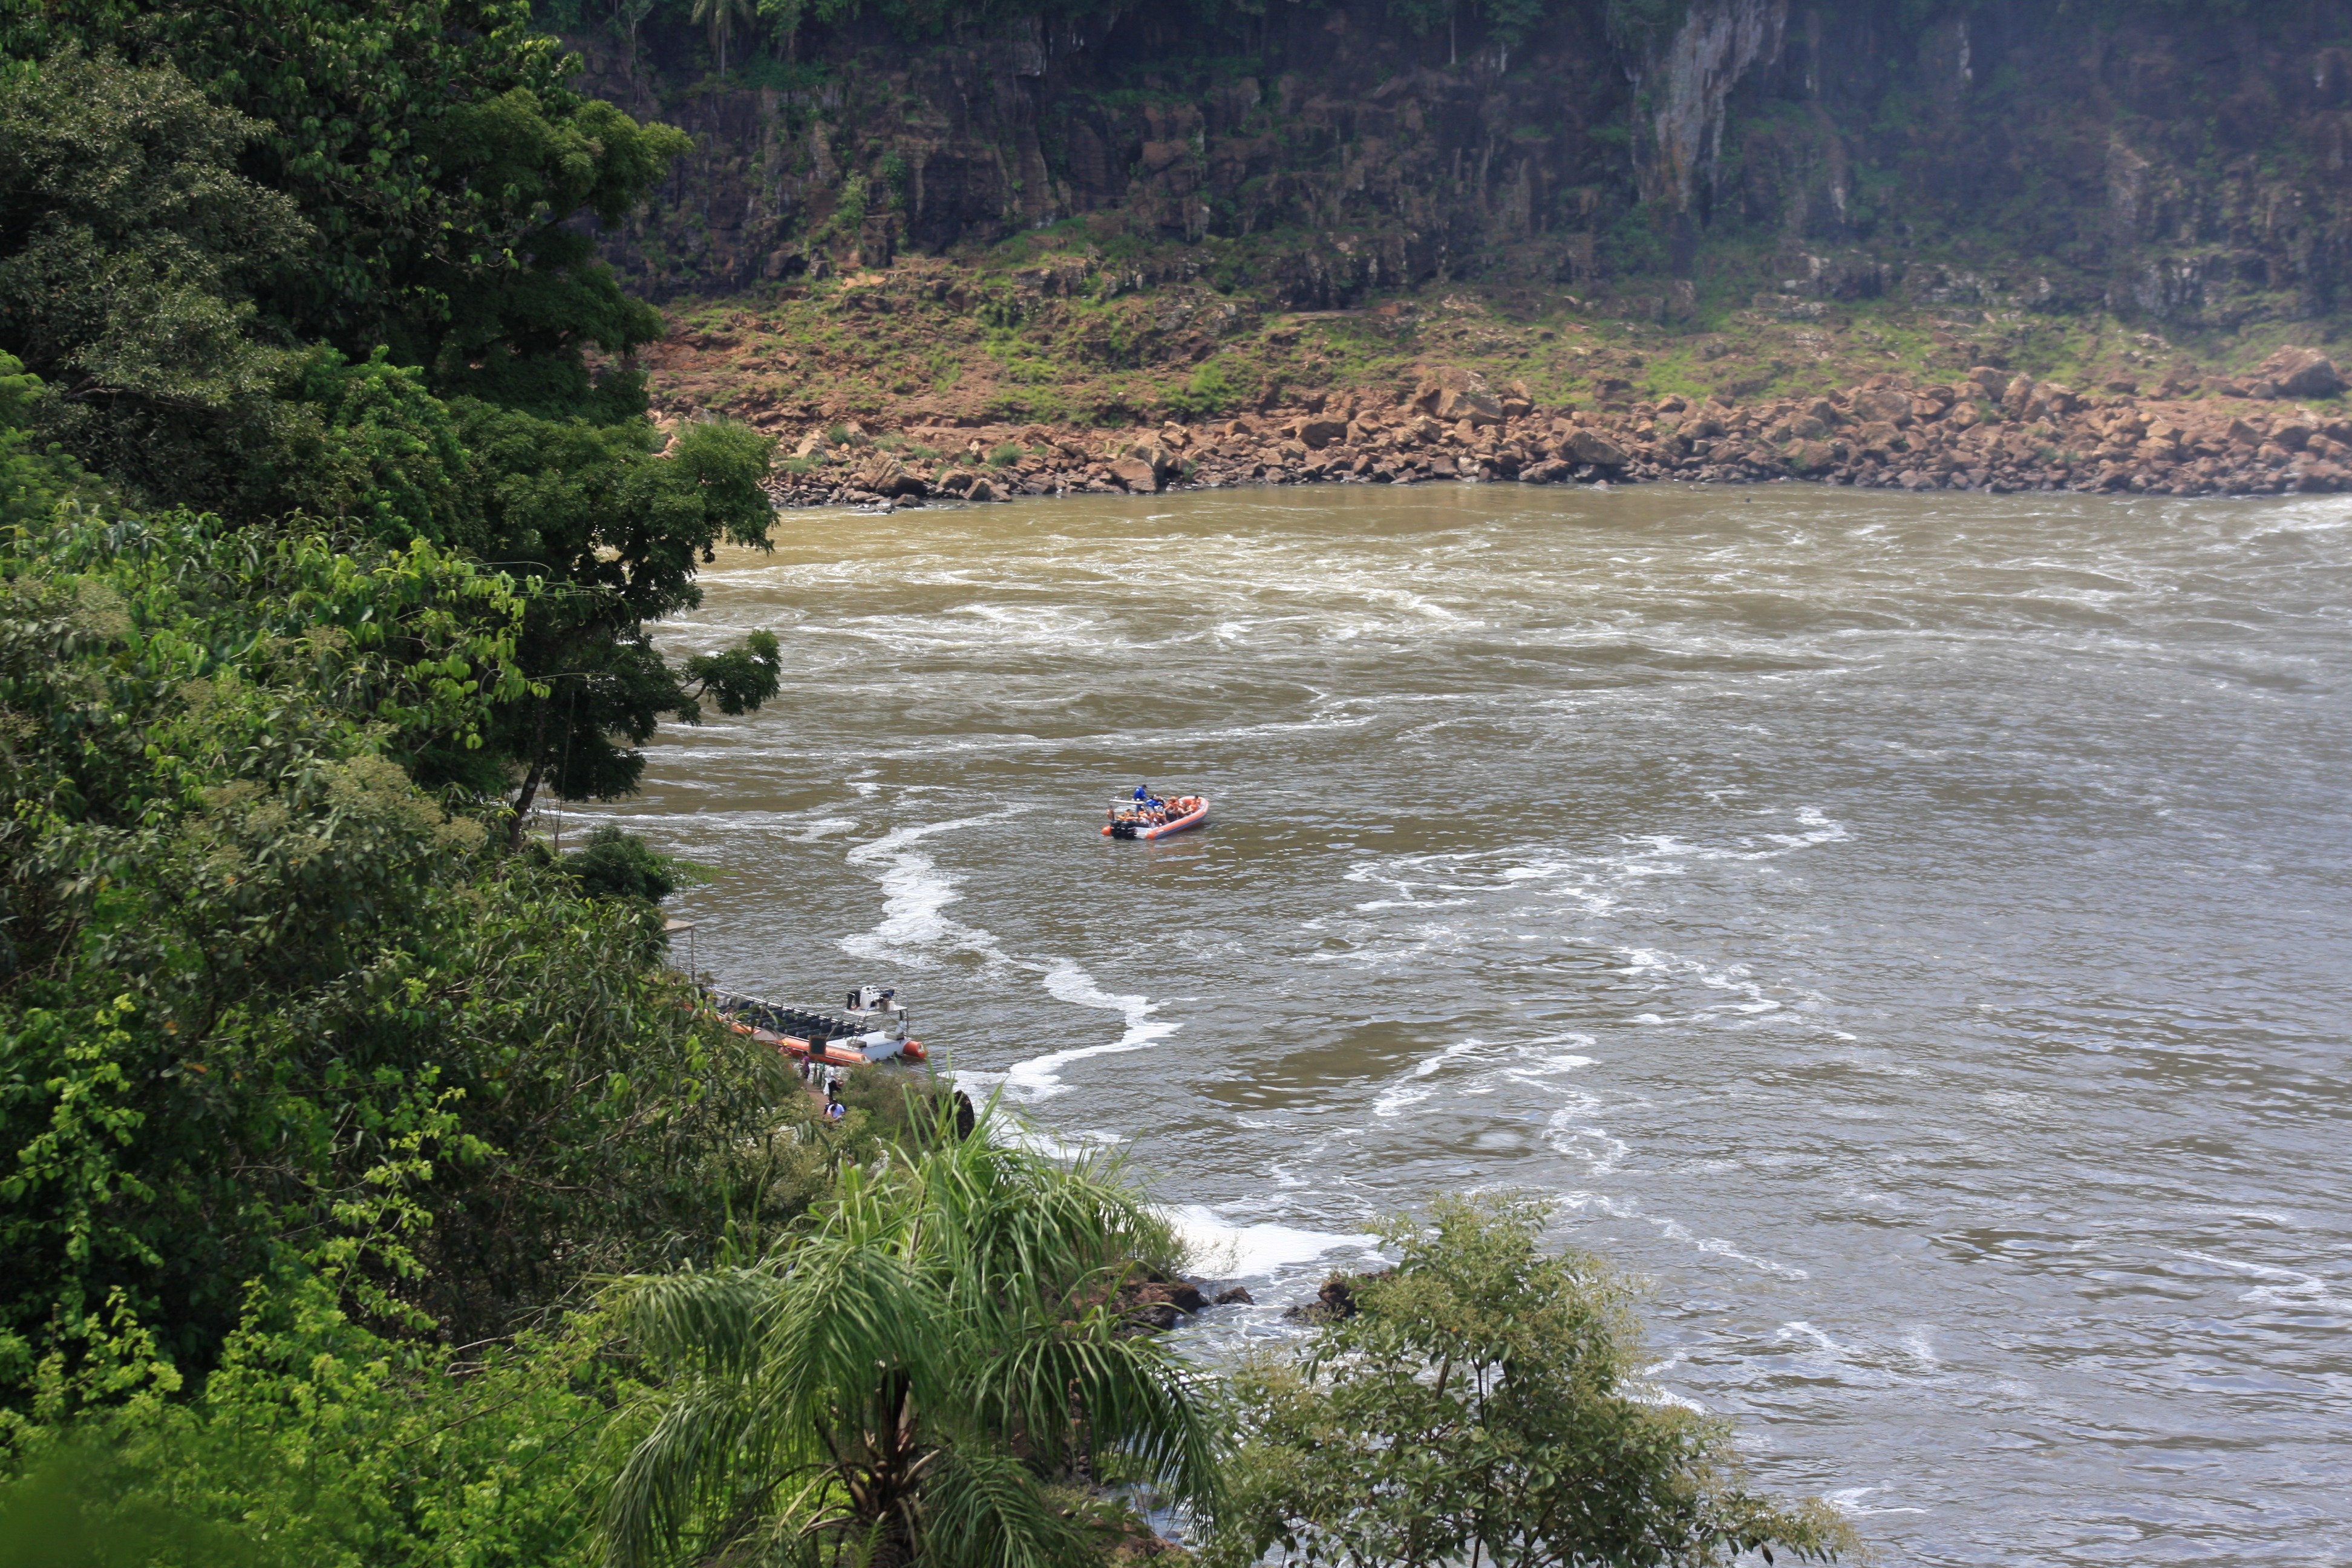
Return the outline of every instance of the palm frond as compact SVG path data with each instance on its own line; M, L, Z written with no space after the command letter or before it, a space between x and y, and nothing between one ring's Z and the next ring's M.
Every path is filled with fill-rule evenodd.
M609 1293L616 1324L641 1354L660 1364L694 1364L740 1374L756 1363L767 1336L768 1320L778 1306L778 1281L772 1269L756 1268L686 1269L661 1275L630 1276L617 1282Z
M1182 1500L1208 1506L1215 1489L1218 1447L1192 1373L1158 1342L1124 1333L1114 1294L1139 1258L1172 1255L1171 1231L1115 1160L1064 1163L985 1136L932 1138L879 1168L848 1171L806 1231L760 1268L624 1281L615 1317L669 1381L647 1400L651 1423L615 1484L605 1522L608 1561L634 1568L689 1540L712 1549L764 1539L771 1556L814 1528L853 1552L865 1537L946 1567L1036 1568L1069 1562L1082 1535L1045 1498L1042 1479L1076 1459L1118 1454L1126 1469Z
M1007 1455L984 1448L957 1449L941 1467L924 1493L923 1559L928 1568L1058 1568L1086 1561L1087 1544L1082 1531L1055 1509L1026 1466Z

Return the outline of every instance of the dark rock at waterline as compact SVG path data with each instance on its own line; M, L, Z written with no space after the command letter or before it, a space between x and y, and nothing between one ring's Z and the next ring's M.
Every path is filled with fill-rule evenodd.
M1134 1300L1144 1304L1167 1304L1184 1313L1196 1313L1209 1304L1198 1288L1185 1280L1146 1283L1134 1290Z
M1181 1316L1178 1309L1171 1303L1161 1301L1142 1304L1129 1310L1126 1315L1129 1324L1139 1330L1165 1331L1176 1328Z
M1234 1287L1221 1292L1213 1299L1213 1305L1254 1304L1254 1297L1244 1287Z
M1353 1317L1360 1310L1355 1298L1357 1292L1365 1283L1386 1277L1394 1270L1383 1270L1369 1275L1335 1274L1326 1280L1314 1301L1294 1306L1284 1313L1286 1320L1310 1322L1328 1322Z

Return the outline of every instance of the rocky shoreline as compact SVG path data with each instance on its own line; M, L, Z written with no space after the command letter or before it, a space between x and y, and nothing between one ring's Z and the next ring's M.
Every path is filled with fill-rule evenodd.
M1780 479L1898 489L2060 490L2165 495L2260 495L2352 489L2352 414L2339 405L2346 384L2330 361L2313 349L2282 349L2248 383L2166 384L2146 395L2125 381L2089 393L1990 367L1944 384L1885 374L1825 396L1764 401L1605 400L1593 408L1538 407L1522 382L1495 390L1474 371L1433 370L1408 392L1335 394L1223 419L1112 432L1055 426L919 425L876 436L855 423L811 428L769 484L779 507L919 505L929 500L987 502L1029 496L1134 493L1320 482L1756 482Z

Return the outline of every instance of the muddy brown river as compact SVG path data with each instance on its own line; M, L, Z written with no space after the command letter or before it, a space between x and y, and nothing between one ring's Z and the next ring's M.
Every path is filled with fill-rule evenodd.
M666 629L675 653L772 626L786 647L787 695L759 716L664 731L639 798L603 811L719 874L677 898L703 966L733 989L820 1004L865 981L897 986L932 1046L1058 1141L1129 1145L1217 1271L1257 1293L1188 1331L1203 1355L1282 1331L1278 1309L1361 1253L1368 1221L1445 1191L1507 1187L1556 1198L1559 1235L1648 1278L1659 1394L1733 1416L1762 1480L1835 1499L1893 1563L2334 1563L2352 1559L2352 500L2146 501L2056 496L1905 495L1798 487L1592 490L1446 485L1052 500L973 510L782 516L773 555L726 554L699 612ZM1213 797L1208 829L1155 845L1103 840L1103 806L1140 782Z

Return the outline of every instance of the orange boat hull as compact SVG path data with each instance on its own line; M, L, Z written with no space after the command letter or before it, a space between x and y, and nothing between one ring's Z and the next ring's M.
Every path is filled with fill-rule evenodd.
M1210 803L1205 796L1194 798L1192 808L1186 815L1150 827L1137 826L1131 837L1140 840L1151 840L1191 829L1205 823L1209 816ZM1108 824L1101 830L1103 836L1117 837L1116 824Z

